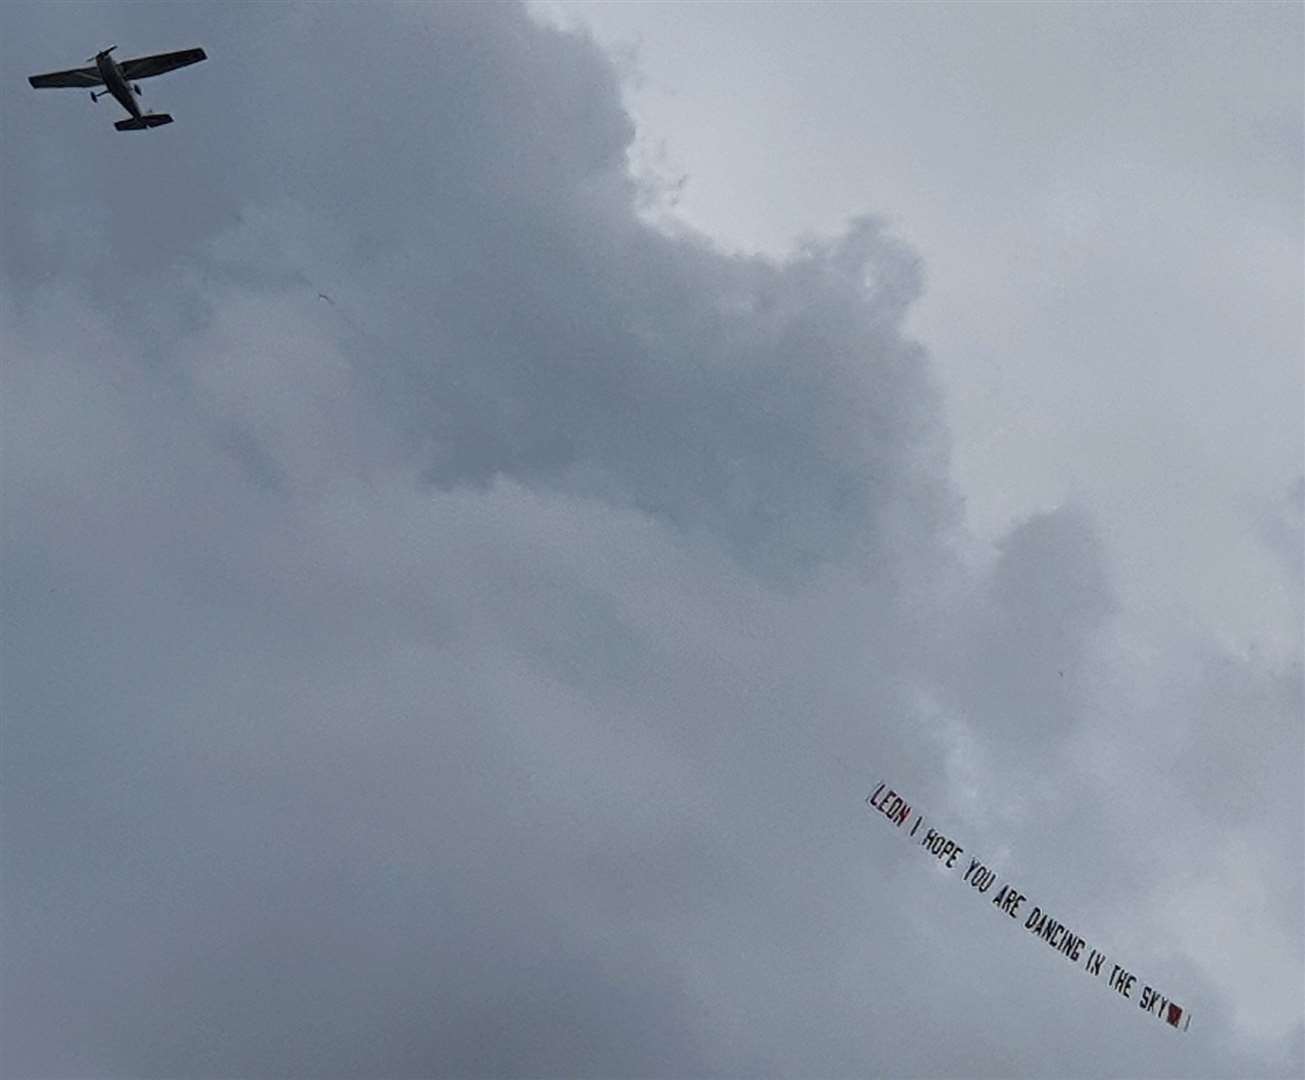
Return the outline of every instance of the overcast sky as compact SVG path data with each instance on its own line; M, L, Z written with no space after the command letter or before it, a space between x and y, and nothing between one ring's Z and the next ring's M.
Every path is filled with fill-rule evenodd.
M210 5L17 3L1 6L0 313L3 554L0 785L0 1070L14 1077L421 1076L1298 1076L1305 1072L1305 721L1302 702L1304 10L1298 5ZM202 45L208 62L143 84L145 105L177 117L162 130L116 133L117 103L25 84L116 42L121 57ZM1053 950L961 880L972 856L1139 979L1128 999ZM950 870L863 802L882 780L966 851ZM1137 1008L1145 984L1191 1011L1183 1032Z

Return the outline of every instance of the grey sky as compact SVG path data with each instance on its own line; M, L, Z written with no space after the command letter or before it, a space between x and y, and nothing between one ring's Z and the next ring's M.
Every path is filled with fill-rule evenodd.
M2 339L4 584L0 1064L12 1076L853 1075L1293 1076L1301 1073L1305 876L1301 672L1301 19L1300 8L596 8L578 13L611 48L547 25L575 12L467 5L268 6L14 5L3 8ZM1195 1015L1181 1035L1076 970L867 813L861 799L884 778L998 872ZM126 55L202 44L209 62L145 85L146 104L175 114L171 128L125 136L82 93L29 92L24 79L116 42Z
M802 233L837 231L848 215L867 211L886 216L925 259L928 287L910 318L946 382L949 424L957 449L950 467L967 500L969 526L989 540L1027 513L1071 498L1087 501L1116 541L1117 568L1139 606L1179 596L1186 614L1244 638L1264 633L1264 619L1294 622L1248 533L1243 499L1277 502L1301 470L1301 318L1302 26L1299 5L1248 4L1000 5L667 5L551 3L538 9L594 28L636 74L626 94L642 125L639 162L667 179L687 175L674 214L733 247L782 253ZM1187 538L1179 552L1170 541L1176 528Z

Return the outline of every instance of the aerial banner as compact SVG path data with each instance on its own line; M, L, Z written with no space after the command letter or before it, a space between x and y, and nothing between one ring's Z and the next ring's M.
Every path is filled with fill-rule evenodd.
M1012 882L1003 882L989 900L994 908L1043 941L1065 960L1091 975L1151 1016L1185 1032L1190 1024L1191 1012L1146 983L1138 990L1137 976L1101 951L1042 907L1028 904L1028 897ZM929 822L900 794L882 782L864 800L871 812L960 878L961 882L987 898L998 881L997 873Z

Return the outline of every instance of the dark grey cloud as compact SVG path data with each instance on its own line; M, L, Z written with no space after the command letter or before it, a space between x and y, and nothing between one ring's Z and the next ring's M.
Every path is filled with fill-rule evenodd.
M1083 680L1092 678L1091 647L1117 606L1102 545L1085 513L1071 507L1033 517L1015 528L1001 545L999 557L972 605L974 622L961 623L952 655L964 658L958 684L958 706L984 714L984 729L994 738L1006 730L1007 752L1031 761L1037 748L1061 743L1069 726L1081 720L1079 700Z
M918 262L871 220L779 261L722 255L700 237L663 235L642 223L624 157L632 135L613 68L589 41L538 27L515 6L254 7L235 24L206 7L7 8L5 65L57 66L115 39L125 52L202 43L211 61L146 89L179 117L162 139L126 139L78 95L5 98L6 143L40 148L4 157L4 457L3 1054L10 1075L917 1075L1289 1073L1299 1058L1264 1049L1299 1029L1289 1008L1246 1041L1241 997L1193 946L1216 891L1162 932L1154 916L1185 880L1149 837L1120 831L1131 811L1075 752L1086 741L1111 756L1119 738L1098 694L1119 705L1145 689L1123 652L1108 554L1086 514L1061 508L1017 527L989 567L970 567L929 360L901 326L922 285ZM1051 959L866 819L860 800L880 775L897 773L925 805L1142 961L1210 1021L1181 1039ZM1244 850L1202 801L1214 736L1197 726L1166 790L1188 814L1183 852L1203 842L1266 887L1272 860L1299 871L1277 831ZM1281 677L1249 674L1231 704L1254 702L1269 736L1300 706ZM1261 934L1300 943L1300 916L1266 902ZM1211 708L1217 702L1180 669L1174 679ZM1263 776L1265 756L1247 749L1240 769ZM1232 927L1218 956L1247 955ZM1139 744L1139 769L1170 760Z

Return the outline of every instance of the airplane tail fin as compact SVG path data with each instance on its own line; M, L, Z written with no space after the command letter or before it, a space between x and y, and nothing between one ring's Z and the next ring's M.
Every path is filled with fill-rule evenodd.
M135 117L114 122L115 129L119 131L136 130L160 126L173 122L172 116L168 114L147 114L137 118Z

